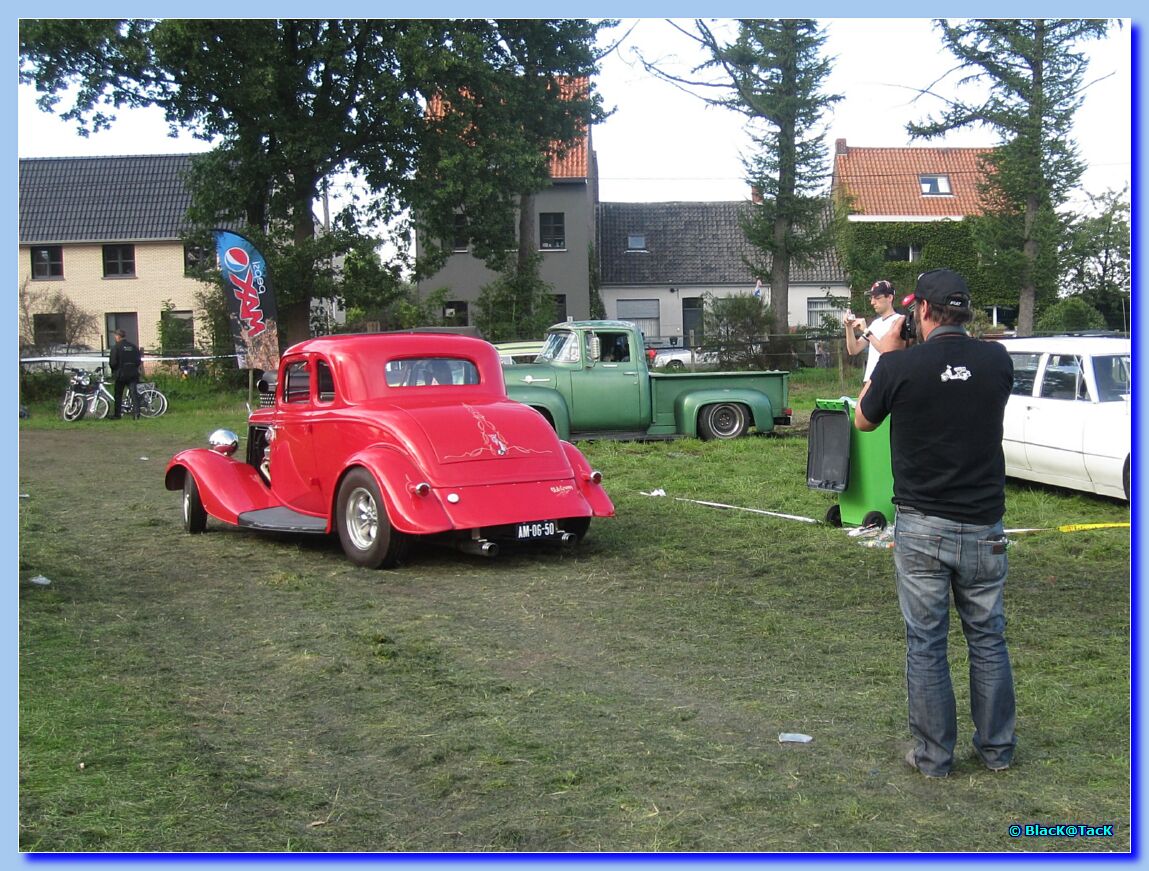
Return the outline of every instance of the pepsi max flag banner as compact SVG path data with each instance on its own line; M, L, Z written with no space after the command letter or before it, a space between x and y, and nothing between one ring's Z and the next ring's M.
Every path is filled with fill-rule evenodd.
M265 258L248 239L231 231L215 230L217 257L224 281L233 338L240 368L277 369L279 358L276 303L274 293L268 281Z

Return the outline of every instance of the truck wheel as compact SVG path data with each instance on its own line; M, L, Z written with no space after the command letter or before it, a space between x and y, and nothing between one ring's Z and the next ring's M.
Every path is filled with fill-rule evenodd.
M669 369L680 370L684 368L684 364L681 360L673 359L668 361L665 368Z
M193 475L190 470L185 469L184 474L182 509L183 523L186 531L191 534L199 534L204 532L206 528L207 515Z
M371 568L393 568L401 562L407 551L411 537L394 529L389 522L378 484L371 473L363 469L353 469L346 477L339 488L336 505L336 523L341 544L346 555L356 565Z
M746 407L738 403L717 403L702 407L699 415L698 428L700 438L704 440L717 439L733 439L745 434L748 427L748 416Z

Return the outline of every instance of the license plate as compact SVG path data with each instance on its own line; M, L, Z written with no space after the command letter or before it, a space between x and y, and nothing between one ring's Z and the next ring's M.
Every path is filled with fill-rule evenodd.
M516 539L523 540L554 537L560 532L555 522L551 521L539 521L530 523L524 523L516 525Z

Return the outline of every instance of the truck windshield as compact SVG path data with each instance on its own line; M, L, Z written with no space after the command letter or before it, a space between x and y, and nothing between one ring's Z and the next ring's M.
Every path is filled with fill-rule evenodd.
M575 332L559 331L548 335L543 349L536 359L536 362L546 363L561 362L578 362L580 358L578 336Z
M386 380L389 387L433 386L475 384L479 383L478 369L470 360L442 357L421 357L388 361L385 368Z

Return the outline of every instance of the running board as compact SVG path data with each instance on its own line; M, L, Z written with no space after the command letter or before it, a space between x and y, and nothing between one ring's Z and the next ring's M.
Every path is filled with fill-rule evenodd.
M275 507L244 512L238 515L237 526L265 531L318 534L327 533L327 522L325 518L302 514L286 507Z

